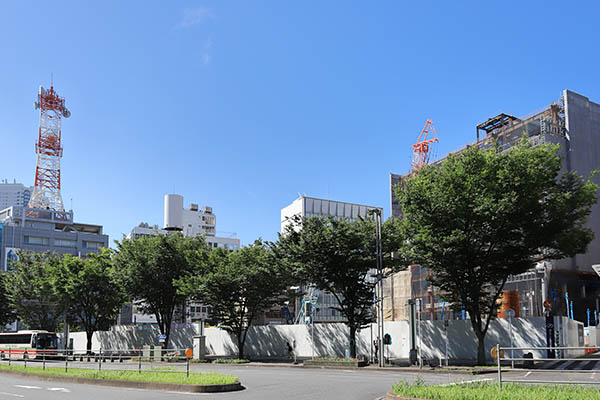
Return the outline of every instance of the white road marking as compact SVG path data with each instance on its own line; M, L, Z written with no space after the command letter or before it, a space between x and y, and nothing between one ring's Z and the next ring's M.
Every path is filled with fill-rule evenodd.
M57 391L65 393L70 393L70 390L65 388L47 388L47 390L52 391Z
M592 373L591 378L592 380L596 378L595 377L596 373Z
M532 372L533 371L531 371L527 372L524 376L525 377L529 376Z
M25 395L17 394L10 393L4 392L0 392L0 395L4 395L8 396L19 397L23 398L24 396Z
M19 385L14 385L12 386L26 389L41 389L43 388L35 386Z

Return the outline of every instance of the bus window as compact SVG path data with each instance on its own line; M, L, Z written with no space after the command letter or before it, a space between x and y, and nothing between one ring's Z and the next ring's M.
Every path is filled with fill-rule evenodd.
M39 333L36 335L37 343L32 347L36 347L38 349L57 349L57 338L56 334Z

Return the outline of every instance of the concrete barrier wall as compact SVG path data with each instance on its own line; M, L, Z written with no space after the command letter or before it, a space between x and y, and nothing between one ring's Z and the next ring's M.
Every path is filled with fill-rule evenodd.
M287 356L287 342L294 347L295 354L299 357L312 357L313 349L311 337L312 329L311 325L276 325L274 326L257 326L250 329L245 347L245 356L252 358L283 357ZM159 330L155 327L143 329L122 326L108 332L98 332L94 335L92 347L94 351L111 348L115 349L138 348L144 345L158 345ZM316 357L335 356L343 357L349 341L349 330L343 323L314 324L314 353ZM449 320L448 332L448 351L450 360L461 361L475 360L477 356L477 341L471 327L470 320ZM513 323L513 347L546 347L545 318L514 318ZM421 345L423 358L430 360L438 360L444 358L446 333L442 321L421 321ZM409 325L407 321L385 322L384 331L392 336L392 345L385 347L385 355L395 359L409 359ZM207 354L215 356L237 356L237 340L234 336L219 328L205 328ZM510 347L510 326L508 320L500 319L491 322L485 341L486 355L491 360L489 350L498 343L504 347ZM192 348L192 337L199 334L200 326L173 329L169 348ZM569 320L565 317L556 317L561 319L563 336L561 340L561 346L579 346L578 322ZM377 326L373 325L363 329L357 334L357 354L367 356L371 355L371 342L376 338ZM85 349L86 341L84 332L71 333L75 349ZM545 357L545 351L533 351L535 357ZM515 352L515 357L523 354Z

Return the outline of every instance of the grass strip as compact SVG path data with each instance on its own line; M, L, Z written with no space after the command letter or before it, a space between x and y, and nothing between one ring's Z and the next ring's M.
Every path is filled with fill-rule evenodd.
M250 363L250 361L246 359L216 359L212 361L212 363L217 364L241 364Z
M600 392L597 388L566 385L528 385L508 383L504 385L501 391L496 383L476 383L447 386L427 386L417 379L417 383L409 384L405 382L396 383L393 387L393 392L401 396L434 400L485 400L489 399L500 400L540 400L544 399L561 400L583 400L600 399Z
M142 370L142 374L137 371L107 370L100 371L89 369L81 369L71 368L65 373L64 368L53 368L31 367L0 365L0 370L6 370L15 371L38 375L45 375L65 377L74 377L89 378L103 380L113 380L132 381L153 382L183 384L205 385L224 384L230 384L238 382L238 378L233 375L217 373L218 372L197 373L191 372L188 378L185 373L173 372L153 372L146 370Z

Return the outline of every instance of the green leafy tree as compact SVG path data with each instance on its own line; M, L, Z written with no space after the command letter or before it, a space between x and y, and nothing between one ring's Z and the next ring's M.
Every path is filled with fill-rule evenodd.
M49 270L61 262L60 256L50 253L43 254L19 251L19 260L11 264L11 270L6 273L5 280L6 296L9 302L10 307L16 311L18 319L22 321L28 328L52 331L56 331L63 313L52 287Z
M6 290L6 284L5 273L0 271L0 332L3 330L5 325L14 321L15 317L13 310L9 303Z
M254 244L234 252L228 252L221 249L215 249L210 252L207 268L178 282L181 293L191 296L211 306L212 318L220 322L223 328L236 336L238 344L238 355L239 359L244 359L244 347L249 329L260 313L277 304L285 298L286 289L290 283L290 276L287 272L285 265L278 260L270 247L258 239Z
M127 295L131 300L138 301L142 311L155 316L161 333L167 336L162 348L168 348L171 326L176 307L182 305L186 299L185 295L178 293L173 282L193 273L204 264L208 254L208 247L202 237L187 238L178 234L174 235L163 235L139 238L132 240L125 239L118 244L114 259L116 270L116 275L123 286Z
M509 275L522 273L533 267L541 258L560 259L584 252L594 233L585 226L591 207L596 201L598 186L572 173L561 173L561 160L557 153L559 147L548 145L533 147L525 139L509 151L501 153L496 149L481 150L475 147L447 157L439 166L429 166L421 169L395 190L403 212L402 229L405 239L399 253L405 264L419 264L433 270L432 283L450 293L445 297L452 303L455 310L465 309L469 314L472 327L478 341L478 364L485 364L484 339L490 323L498 311L496 301Z
M57 297L68 311L71 321L82 327L86 333L88 354L91 350L93 333L98 330L108 330L115 321L120 307L124 301L124 294L117 282L114 272L111 254L110 250L104 248L100 254L91 254L84 258L79 258L68 255L63 256L61 263L55 265L50 272L52 285Z
M377 265L376 255L375 222L370 220L349 221L330 217L320 217L304 218L296 217L279 238L276 248L279 255L293 264L296 277L306 284L314 284L318 289L330 292L336 299L338 306L333 308L343 315L349 328L349 341L351 357L356 357L356 331L373 320L372 313L375 283L371 276ZM391 250L399 248L398 220L389 220L383 225L382 232L384 266L388 272L392 267L399 269L391 255Z

